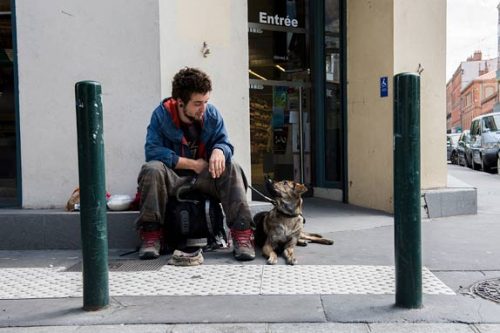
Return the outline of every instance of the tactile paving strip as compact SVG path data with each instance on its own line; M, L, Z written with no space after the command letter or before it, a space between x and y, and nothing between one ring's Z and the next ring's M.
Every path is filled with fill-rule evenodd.
M262 294L395 294L395 271L393 266L372 266L350 265L304 265L302 266L276 266L265 269L262 281ZM426 268L422 269L423 292L427 294L448 294L452 295L456 294Z
M192 267L178 267L165 265L159 271L109 272L109 288L111 296L171 296L182 295L191 296L214 295L249 295L342 294L394 294L394 267L390 266L319 265L276 266L258 265L204 265ZM56 267L52 268L8 268L0 269L0 299L82 297L82 274L78 272L65 272L66 267ZM452 295L456 294L426 268L423 268L423 292L427 294L440 294Z
M141 260L108 260L108 269L110 272L119 271L127 271L131 272L138 271L156 271L161 269L165 265L165 261L160 259L152 260ZM67 268L65 271L68 272L82 272L83 265L81 261L76 264Z

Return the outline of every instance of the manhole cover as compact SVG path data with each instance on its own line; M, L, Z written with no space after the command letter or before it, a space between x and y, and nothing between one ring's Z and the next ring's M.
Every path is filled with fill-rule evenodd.
M114 272L122 272L126 271L130 272L137 271L157 271L167 263L164 259L150 260L135 260L128 259L124 260L108 260L108 267L109 271ZM67 268L64 272L81 272L83 265L81 261L76 264Z
M491 279L478 282L471 286L470 291L477 295L481 297L495 302L500 303L500 278L494 278L496 279Z

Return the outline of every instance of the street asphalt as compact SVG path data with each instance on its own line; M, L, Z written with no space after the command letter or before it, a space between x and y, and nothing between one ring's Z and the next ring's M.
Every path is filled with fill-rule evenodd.
M297 293L171 296L136 296L130 295L112 296L108 307L100 311L88 312L82 310L83 301L81 297L7 298L0 299L0 332L242 332L484 332L500 332L500 289L496 290L497 302L483 298L473 292L472 286L483 280L500 281L500 175L481 172L449 164L449 178L478 189L478 214L422 220L422 265L455 294L423 293L423 307L418 309L406 309L395 306L395 293L308 293L298 289ZM394 267L394 240L393 217L385 213L321 199L305 199L304 214L306 221L305 231L319 232L336 242L333 246L313 244L296 249L299 266L316 267L365 267L369 266ZM0 280L2 285L15 283L6 280L6 271L24 268L23 274L30 275L30 268L69 267L81 261L80 251L0 251ZM226 265L265 265L265 260L259 253L255 261L242 263L234 261L229 251L206 252L204 265ZM111 249L109 259L116 259L129 249ZM125 258L134 259L138 254L128 254ZM286 265L281 257L277 265Z

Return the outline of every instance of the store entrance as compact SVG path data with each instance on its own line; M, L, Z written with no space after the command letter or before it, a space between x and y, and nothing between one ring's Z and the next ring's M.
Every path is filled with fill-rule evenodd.
M311 185L311 144L310 140L311 116L308 108L310 99L310 89L308 85L300 83L296 84L289 82L261 82L251 79L250 108L251 155L252 171L252 185L263 190L265 177L280 180L292 180Z
M311 96L309 56L309 45L310 39L307 27L308 1L297 1L279 0L274 1L256 0L250 2L248 7L249 23L249 68L250 90L250 117L252 185L258 189L263 190L266 176L279 180L292 180L311 185L311 119L315 119L311 112Z
M17 194L16 189L17 183L16 172L17 174L16 157L16 123L14 97L14 74L13 55L11 1L9 0L0 0L0 207L11 207L17 205Z

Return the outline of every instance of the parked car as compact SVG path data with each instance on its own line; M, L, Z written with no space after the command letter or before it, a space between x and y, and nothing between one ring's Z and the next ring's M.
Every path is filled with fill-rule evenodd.
M470 129L471 141L470 145L472 157L472 165L474 169L482 169L483 171L490 172L494 169L496 170L497 166L498 155L500 144L500 113L490 113L474 118L472 121Z
M458 154L458 164L472 168L472 158L470 146L470 132L469 130L465 130L465 131L461 133L460 137L459 137L457 150Z
M458 140L461 134L462 133L453 133L451 134L447 134L447 160L448 160L453 164L458 164L458 153L457 149L458 145Z
M500 174L500 148L498 152L497 165L497 173Z

